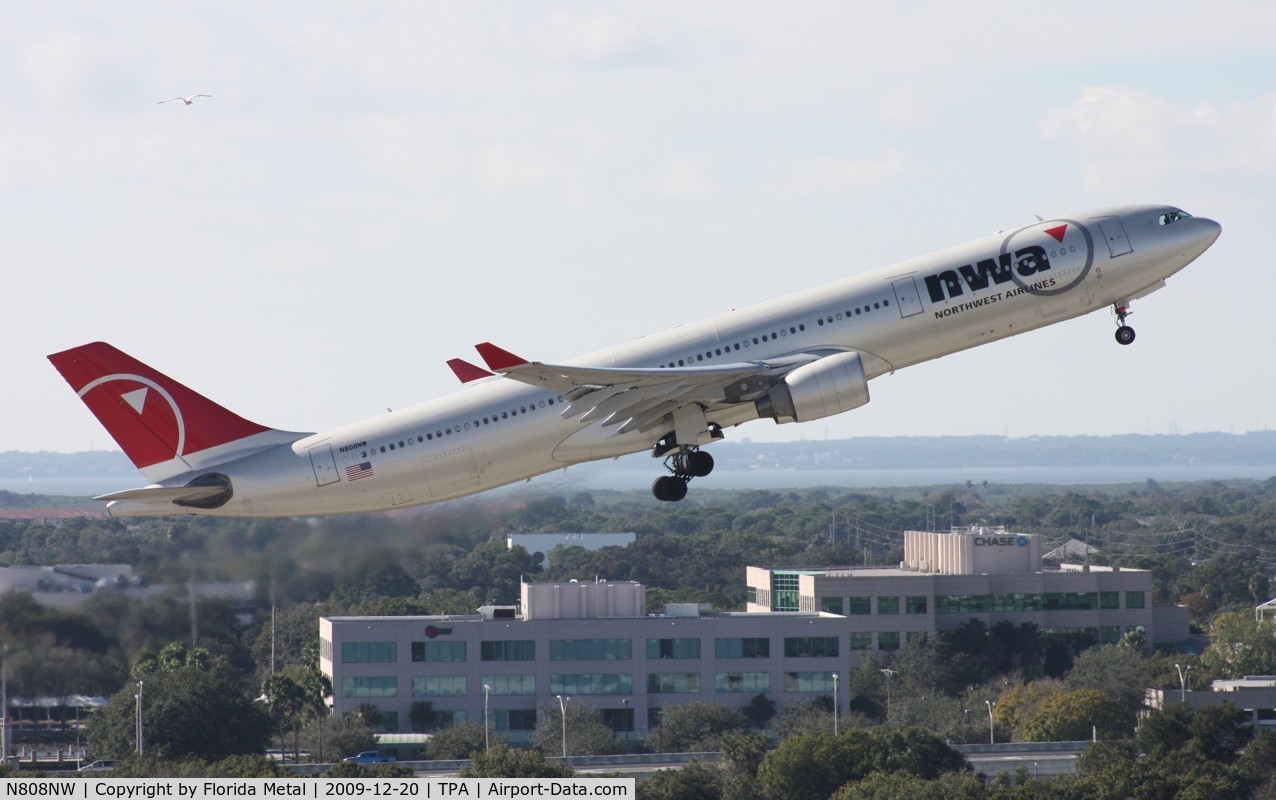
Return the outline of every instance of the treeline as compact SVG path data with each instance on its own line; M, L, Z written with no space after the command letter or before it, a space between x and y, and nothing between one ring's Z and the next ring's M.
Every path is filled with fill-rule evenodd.
M75 518L55 525L0 521L0 566L99 563L131 564L148 584L175 586L175 592L135 603L110 592L95 594L79 613L96 632L54 639L47 647L74 647L115 660L114 675L146 649L190 638L239 664L254 664L258 670L271 608L277 608L276 659L297 658L318 613L466 613L485 603L516 603L520 580L610 579L642 581L653 609L670 600L708 602L721 609L743 609L745 566L896 564L902 557L902 532L983 524L1043 534L1053 546L1075 538L1099 549L1091 561L1151 569L1156 603L1186 603L1199 630L1206 631L1220 612L1245 609L1269 599L1272 560L1276 557L1276 481L1085 489L983 485L864 493L833 490L698 492L681 504L658 504L644 493L585 492L567 497L499 494L423 508L409 515L377 515L314 519L253 520L186 517L145 519ZM638 539L627 548L557 548L548 565L519 548L507 549L504 534L515 531L633 531ZM252 609L202 601L192 618L186 596L190 582L253 581L257 591ZM17 612L0 615L0 636L22 636L5 621L25 618ZM253 612L253 623L236 632L235 614Z

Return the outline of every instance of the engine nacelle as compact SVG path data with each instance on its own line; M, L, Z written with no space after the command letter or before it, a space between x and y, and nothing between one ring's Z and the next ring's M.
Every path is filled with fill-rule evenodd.
M755 401L759 417L770 417L778 423L801 422L823 418L865 405L869 400L867 379L859 352L844 352L822 358L788 373L781 382L770 388L767 395Z

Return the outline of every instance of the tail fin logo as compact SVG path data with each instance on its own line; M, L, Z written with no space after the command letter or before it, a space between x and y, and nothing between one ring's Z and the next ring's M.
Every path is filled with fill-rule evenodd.
M185 454L186 422L174 397L159 383L144 376L133 374L111 374L93 380L79 390L78 395L111 432L135 430L140 435L128 437L129 445L121 442L136 465L145 466L180 457ZM160 398L148 403L152 392ZM143 430L137 431L139 425Z
M273 430L246 420L142 362L103 342L96 342L51 355L49 359L137 467L154 481L189 470L201 454Z

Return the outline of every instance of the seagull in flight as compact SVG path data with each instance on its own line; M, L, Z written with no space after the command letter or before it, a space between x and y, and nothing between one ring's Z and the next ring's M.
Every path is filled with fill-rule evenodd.
M177 100L183 101L184 105L189 106L193 104L195 98L202 97L206 97L211 98L212 96L208 94L197 94L186 97L178 97L170 98L166 100L160 101L156 104L161 104Z

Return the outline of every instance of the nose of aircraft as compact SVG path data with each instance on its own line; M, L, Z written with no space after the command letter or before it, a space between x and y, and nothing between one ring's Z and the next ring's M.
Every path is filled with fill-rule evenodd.
M1211 219L1200 217L1195 217L1189 220L1193 225L1193 259L1204 252L1220 237L1222 229L1221 224Z

